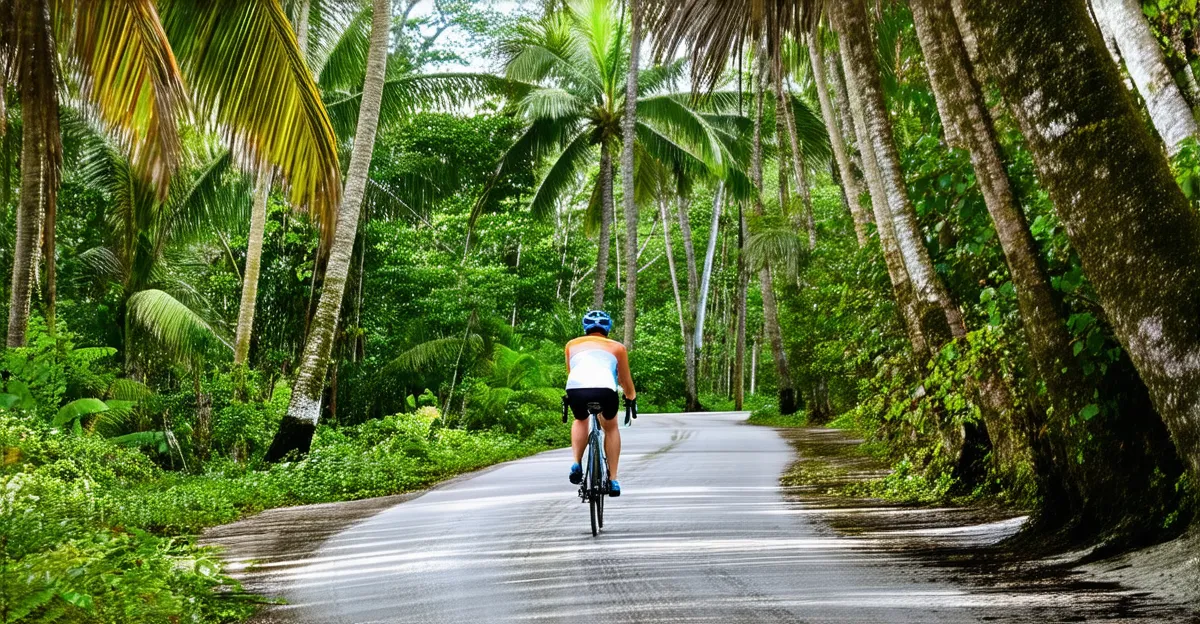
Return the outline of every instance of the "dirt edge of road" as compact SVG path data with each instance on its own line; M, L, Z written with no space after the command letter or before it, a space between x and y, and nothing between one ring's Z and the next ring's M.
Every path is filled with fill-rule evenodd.
M996 508L918 506L835 494L847 485L887 475L888 468L857 449L862 442L846 431L822 428L779 429L797 451L797 460L780 480L788 496L807 506L822 509L822 520L841 536L867 538L881 542L886 548L944 571L947 576L979 586L1060 593L1084 593L1122 588L1130 598L1119 605L1120 613L1105 614L1118 619L1162 616L1200 622L1200 530L1194 526L1186 535L1164 543L1085 564L1091 550L1074 551L1053 556L1035 556L1006 549L998 544L1018 531L1025 518L1018 513Z

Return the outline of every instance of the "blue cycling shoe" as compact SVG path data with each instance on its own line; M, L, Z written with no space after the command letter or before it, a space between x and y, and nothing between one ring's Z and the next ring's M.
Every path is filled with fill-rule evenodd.
M574 463L571 467L569 478L571 483L577 485L581 484L583 477L583 473L581 465L578 463Z
M612 497L619 497L621 494L621 490L619 482L616 480L609 480L609 490L608 495Z

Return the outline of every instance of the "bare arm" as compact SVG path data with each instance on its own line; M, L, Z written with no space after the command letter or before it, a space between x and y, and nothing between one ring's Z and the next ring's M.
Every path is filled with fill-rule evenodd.
M636 399L636 390L632 378L628 360L628 355L626 350L622 345L615 352L618 362L618 380L623 390L626 399Z

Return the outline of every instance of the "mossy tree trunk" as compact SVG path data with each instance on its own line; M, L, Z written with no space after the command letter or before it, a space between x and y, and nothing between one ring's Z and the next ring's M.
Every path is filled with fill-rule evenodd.
M1195 475L1200 473L1200 221L1175 182L1161 145L1142 121L1090 18L1084 0L977 0L964 6L964 17L977 38L989 74L1012 109L1071 242L1118 337L1139 372L1180 453ZM1141 432L1152 438L1156 419L1144 418Z
M389 35L392 15L390 0L373 0L372 26L360 110L351 160L347 174L342 204L339 211L319 302L308 333L287 413L266 455L267 461L278 461L292 451L307 453L321 410L320 401L324 387L350 269L377 130L386 72Z

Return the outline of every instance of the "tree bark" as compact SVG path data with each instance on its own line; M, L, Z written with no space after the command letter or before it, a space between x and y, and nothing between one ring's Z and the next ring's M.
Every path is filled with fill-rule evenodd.
M391 0L373 0L372 26L359 119L341 206L338 216L321 295L302 355L287 414L266 456L267 461L278 461L291 451L307 453L321 410L320 401L337 328L352 258L377 130L386 71L391 15Z
M794 414L798 409L797 402L778 320L778 313L774 290L773 274L769 262L765 262L759 272L760 291L763 301L764 329L770 343L777 374L777 388L780 413L786 415ZM765 212L761 197L764 189L763 172L762 124L765 84L768 68L759 66L755 83L755 103L753 140L751 156L751 177L756 190L753 208L756 216L763 216ZM743 361L745 343L744 328L740 328L742 334L739 338L739 356ZM742 238L746 236L745 220L743 215Z
M685 384L685 394L686 402L690 405L694 400L694 385L695 381L693 361L694 347L691 343L689 316L692 310L686 310L681 296L671 236L671 230L667 212L666 201L661 196L659 200L659 213L664 225L663 229L664 245L679 321L679 325L683 344L686 375ZM692 411L689 406L685 411Z
M737 273L736 309L735 314L735 346L733 366L730 383L733 397L735 410L743 410L744 402L744 381L746 334L746 324L749 275L745 254L745 240L747 236L747 224L744 211L739 204L738 227Z
M1097 19L1105 25L1112 34L1123 59L1129 75L1145 103L1151 119L1170 154L1178 153L1183 141L1200 133L1195 117L1174 78L1156 38L1142 11L1140 0L1092 0Z
M39 247L39 234L45 225L43 210L55 204L58 187L57 169L61 162L61 147L58 143L58 95L53 61L56 53L47 20L48 10L43 1L31 1L21 4L18 44L23 47L18 70L22 116L22 138L20 194L17 208L7 343L10 348L25 346L27 329ZM52 229L46 236L53 238L54 233Z
M918 363L922 365L930 358L930 346L920 322L913 286L899 249L878 165L873 148L868 141L860 141L860 152L883 257L887 268L899 312ZM846 112L852 121L855 135L861 137L868 135L865 115L858 91L843 83L846 93L842 99L845 103ZM845 64L846 46L841 45L840 50ZM837 67L832 67L831 74L841 75Z
M56 236L57 204L55 194L48 187L50 182L44 174L41 181L42 185L41 193L44 205L44 218L42 226L42 254L45 264L45 300L44 313L47 331L51 337L56 335L57 272L56 267Z
M613 220L613 167L609 142L603 141L601 147L600 174L598 182L601 186L601 225L597 247L597 258L594 279L592 310L603 310L611 244Z
M779 137L781 148L786 140L789 147L791 169L795 179L796 191L801 199L803 211L801 216L803 220L802 227L807 233L810 250L815 249L817 242L811 190L809 186L792 105L792 95L785 87L783 77L782 58L777 58L772 67L778 109L783 118L777 120L777 129L782 124L783 133ZM787 168L781 159L781 169Z
M702 352L705 322L705 318L711 285L716 250L719 234L721 213L724 205L724 183L719 183L714 193L713 208L703 271L701 277L697 321L695 330L694 343L698 354Z
M861 205L863 190L850 158L849 149L844 138L829 90L825 74L823 45L814 34L810 33L806 36L810 51L811 66L822 113L830 139L832 148L848 206L854 223L855 233L860 248L868 243L867 224L870 220Z
M898 245L915 292L922 332L931 345L941 346L953 338L965 336L965 327L961 313L935 270L917 221L915 211L908 196L878 70L874 46L864 0L848 0L833 4L832 17L842 36L842 47L850 89L858 92L867 124L865 137L860 133L860 140L870 144L875 156Z
M1059 216L1119 340L1130 355L1178 449L1195 475L1200 473L1200 323L1200 221L1177 186L1160 145L1144 125L1114 65L1109 63L1098 30L1091 24L1084 1L1018 0L978 0L965 6L965 17L979 41L980 51L1029 144L1041 180L1054 200ZM1142 433L1154 429L1153 419L1144 419Z
M1033 454L1043 498L1051 513L1079 511L1084 501L1069 474L1075 462L1066 455L1065 435L1061 429L1090 402L1090 390L1075 361L1065 318L1008 177L990 114L955 20L951 0L910 0L917 32L940 109L959 130L960 141L969 149L979 185L995 227L1015 288L1031 359L1040 378L1045 381L1053 411L1063 416L1055 421L1057 429L1051 431L1044 415L1036 410L1022 412L1031 418L1017 426Z
M626 257L626 275L624 317L624 346L630 351L633 347L635 334L637 308L636 303L638 268L638 258L635 252L638 248L638 211L635 194L634 149L637 99L637 81L642 33L642 12L637 0L628 0L631 19L631 52L627 77L624 110L621 122L622 128L622 145L621 166L623 190L623 203L626 232L626 244L629 251Z
M235 338L234 365L244 365L247 360L254 322L257 294L268 202L271 186L271 173L260 171L255 189L252 211L239 312Z

